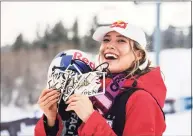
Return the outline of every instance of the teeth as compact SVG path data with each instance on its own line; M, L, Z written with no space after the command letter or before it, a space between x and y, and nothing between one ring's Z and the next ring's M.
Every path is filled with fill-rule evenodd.
M109 53L105 54L105 57L108 58L113 58L117 59L117 56L114 54Z

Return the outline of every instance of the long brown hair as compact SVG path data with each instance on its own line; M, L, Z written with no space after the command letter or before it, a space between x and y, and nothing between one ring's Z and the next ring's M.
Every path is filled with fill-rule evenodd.
M135 76L136 74L139 75L146 73L151 69L150 64L151 66L151 62L148 58L147 54L147 50L141 46L140 45L138 42L134 41L134 45L132 46L131 47L132 50L134 54L135 58L135 61L134 59L133 63L130 68L126 71L127 73L127 74L126 78ZM146 61L148 61L146 68L145 68L141 70L139 69L140 65L141 65ZM138 60L135 52L137 51L140 51L142 55L141 59L139 60Z

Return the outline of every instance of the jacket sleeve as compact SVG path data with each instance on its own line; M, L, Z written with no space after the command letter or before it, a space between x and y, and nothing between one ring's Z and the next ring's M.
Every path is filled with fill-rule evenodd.
M144 91L138 91L133 94L130 97L127 102L126 107L126 111L125 124L123 132L123 136L161 136L164 131L165 127L165 123L163 118L163 114L162 114L160 109L155 100L150 94ZM82 123L78 131L79 136L108 136L117 136L114 132L106 122L105 118L103 118L96 110L89 118L86 123ZM155 130L161 127L160 131L155 132L157 131ZM155 123L158 122L157 124Z
M165 123L163 117L163 115L156 102L150 94L144 91L136 91L128 100L126 106L126 118L125 125L123 133L123 136L129 136L133 135L138 136L144 135L153 136L157 136L162 135L162 132L156 133L158 132L158 128L162 127L164 132L165 127ZM157 126L156 127L156 122L159 122Z
M82 123L78 130L78 135L81 136L116 136L116 135L109 125L106 121L104 117L103 119L102 115L96 111L94 111L87 121L86 123Z
M51 136L53 136L48 134L48 135L46 133L47 128L46 130L45 126L46 127L45 123L46 123L44 119L45 117L45 115L43 115L37 123L34 130L34 135L37 136ZM59 125L56 130L58 130L58 132L55 132L58 134L55 136L60 136L62 132L63 127L62 120L59 114L57 116L58 123L57 124Z

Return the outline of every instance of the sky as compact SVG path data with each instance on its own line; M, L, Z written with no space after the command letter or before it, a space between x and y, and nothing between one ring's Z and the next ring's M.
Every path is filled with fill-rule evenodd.
M92 18L95 14L99 19L99 23L110 23L117 20L124 20L136 25L140 27L150 35L156 25L156 4L153 2L143 2L137 5L132 2L69 2L1 2L1 46L8 44L12 44L15 40L19 33L23 34L25 39L30 42L36 38L36 32L39 31L41 36L48 25L52 28L60 19L66 28L71 28L76 17L78 19L79 27L79 35L82 36L88 33L89 28L92 22ZM160 29L167 29L168 25L172 25L178 27L188 27L191 23L191 2L165 2L161 4L160 11Z

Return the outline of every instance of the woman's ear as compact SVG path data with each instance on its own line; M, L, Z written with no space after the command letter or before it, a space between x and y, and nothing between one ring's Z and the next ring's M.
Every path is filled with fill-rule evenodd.
M136 50L135 53L138 61L139 60L143 57L143 54L141 50Z

